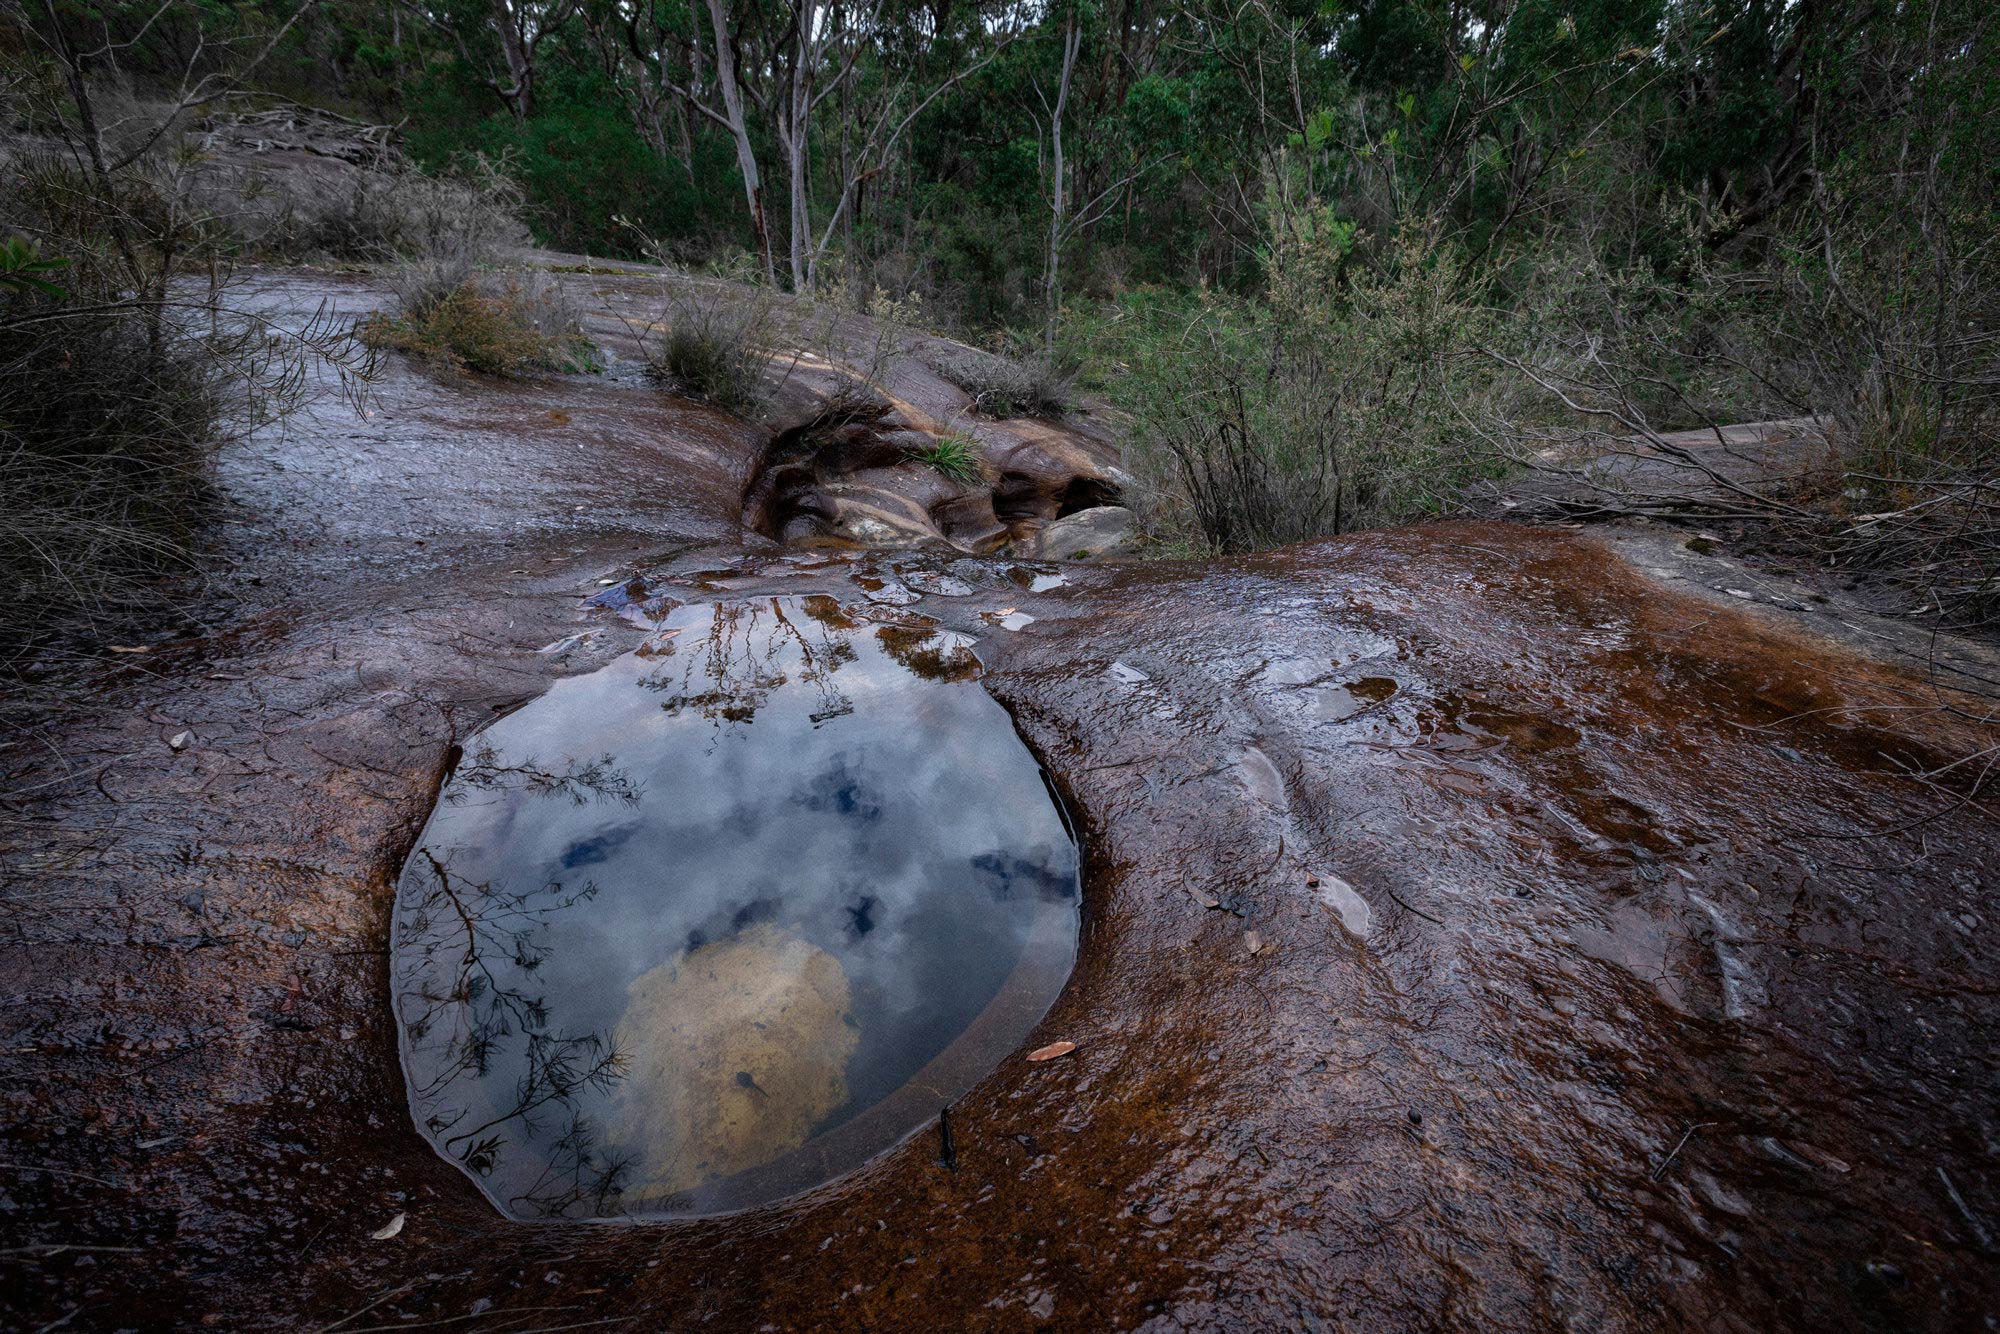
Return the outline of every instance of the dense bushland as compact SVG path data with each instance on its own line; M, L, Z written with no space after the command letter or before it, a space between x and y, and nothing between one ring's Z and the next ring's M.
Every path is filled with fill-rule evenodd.
M175 112L107 114L81 81L40 101L32 84L15 106L45 137L19 140L0 155L0 211L13 231L0 258L0 641L0 673L12 674L43 648L53 630L111 636L170 623L179 585L202 568L198 558L215 509L208 462L223 440L260 427L319 389L352 389L368 377L367 359L340 327L319 319L279 328L225 299L236 236L208 207L196 161L181 152L160 150Z
M1733 515L1833 560L1910 576L1913 599L1974 625L1993 614L1996 538L1995 173L2000 154L2000 41L1981 1L1543 0L1470 8L1425 0L907 5L898 0L718 0L699 6L583 0L368 0L219 7L12 2L0 8L19 73L7 91L17 130L117 141L149 98L174 101L155 148L204 140L225 115L307 103L411 154L428 175L402 178L455 212L445 181L508 180L521 216L542 243L614 256L650 255L861 311L884 292L966 340L1036 356L1024 371L964 360L960 379L988 413L1060 413L1071 374L1133 414L1133 469L1157 536L1187 550L1231 550L1439 512L1500 466L1601 457L1676 429L1761 417L1813 417L1825 437L1823 466L1797 493L1603 497L1603 508ZM241 253L409 256L400 213L349 180L318 201L223 189L207 205ZM659 373L689 390L748 405L757 350L720 307L663 313ZM73 113L82 95L122 109L91 128ZM486 314L500 293L468 290L448 312Z

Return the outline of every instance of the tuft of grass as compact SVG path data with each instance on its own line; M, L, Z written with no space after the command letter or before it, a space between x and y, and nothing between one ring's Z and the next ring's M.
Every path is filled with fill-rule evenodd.
M373 315L360 329L361 340L370 348L398 350L451 370L512 377L537 372L593 372L599 369L596 347L581 334L577 314L567 306L555 284L534 282L509 274L495 286L472 275L456 278L448 283L413 281L404 288L400 313Z
M907 457L912 461L928 465L949 479L962 485L973 485L982 480L982 453L976 441L962 434L948 433L937 438L930 446L908 450Z

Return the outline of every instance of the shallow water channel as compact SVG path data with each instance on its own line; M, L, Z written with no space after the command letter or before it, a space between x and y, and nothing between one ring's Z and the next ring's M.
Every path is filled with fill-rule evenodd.
M1055 997L1075 957L1079 892L1077 851L1038 764L978 681L978 658L951 632L870 623L822 595L679 608L636 651L589 675L569 679L472 739L399 881L393 952L394 990L412 1109L419 1129L508 1215L525 1219L702 1215L758 1205L834 1179L924 1126L1024 1039Z

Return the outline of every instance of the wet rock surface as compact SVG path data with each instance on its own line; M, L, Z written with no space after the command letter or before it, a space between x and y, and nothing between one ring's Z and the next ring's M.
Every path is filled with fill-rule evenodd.
M1436 525L1203 565L1068 566L1058 587L1003 559L906 553L787 554L740 535L741 492L762 446L697 408L613 387L437 388L411 379L399 428L355 452L333 422L225 460L244 557L270 572L214 633L78 674L67 711L3 754L6 932L0 974L6 1235L0 1302L10 1326L392 1327L428 1321L517 1330L588 1321L736 1327L1139 1326L1973 1328L1999 1303L1993 877L2000 841L1993 818L1907 776L1991 743L1928 711L1906 677L1637 577L1582 536L1498 525ZM926 1133L817 1193L732 1218L619 1228L509 1222L422 1138L405 1109L386 954L396 876L434 802L450 753L493 717L634 647L668 606L721 594L831 596L883 629L962 635L1082 827L1087 905L1078 967L1047 1017L951 1110L952 1167ZM861 579L898 582L916 601L870 603ZM604 447L577 448L591 411Z

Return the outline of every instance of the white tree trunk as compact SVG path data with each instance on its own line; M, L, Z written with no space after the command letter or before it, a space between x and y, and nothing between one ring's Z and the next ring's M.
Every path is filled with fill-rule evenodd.
M765 216L760 174L745 115L743 98L724 0L707 0L716 50L717 72L725 113L734 141L754 235L766 281L775 286L775 272L769 234Z
M808 248L810 244L809 141L814 86L821 43L818 35L819 8L817 0L798 0L796 51L787 98L788 104L780 129L787 160L790 213L789 258L794 291L810 290L813 281L808 265Z
M1058 95L1051 117L1053 184L1045 282L1045 352L1053 356L1060 309L1060 252L1066 205L1063 118L1081 42L1081 32L1072 13L1065 30L1063 59Z

